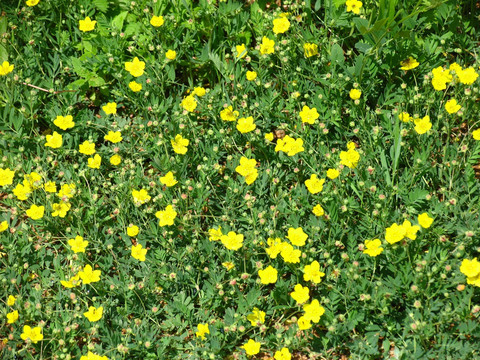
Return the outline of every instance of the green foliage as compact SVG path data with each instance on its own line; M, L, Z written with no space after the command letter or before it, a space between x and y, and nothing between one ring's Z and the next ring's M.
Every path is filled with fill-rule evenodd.
M12 1L2 5L0 59L14 65L13 71L0 77L0 223L8 226L0 235L1 317L18 310L19 320L0 326L0 358L5 359L82 359L89 351L113 359L261 359L287 346L293 358L410 359L478 359L480 299L478 281L459 270L463 261L479 257L480 144L473 132L480 128L479 78L470 83L460 78L452 63L479 73L478 21L473 3L448 0L420 1L365 1L357 14L347 10L345 1L285 1L282 9L269 1L210 1L41 0L35 7ZM306 310L290 296L297 283L309 288L309 305L315 298L325 311L310 329L299 329ZM406 220L419 227L414 240L406 236L393 243L385 230ZM243 235L242 247L228 250L226 241L210 241L212 228ZM64 284L88 266L101 271L100 281L69 287ZM289 262L285 252L273 257L270 245L276 237L300 251L298 262ZM239 121L226 121L220 113L230 105L239 118L253 117L256 129L243 133ZM316 260L325 274L320 283L304 280L305 267ZM303 141L303 150L289 157L288 150L278 151L287 136ZM442 90L434 90L432 70L439 67L452 77ZM34 344L21 338L25 325L42 328L43 339ZM289 230L301 227L309 238L301 247L286 239ZM242 157L256 160L252 182L238 170ZM271 265L279 272L275 284L263 284L259 272ZM380 239L384 251L374 257L366 254L366 240ZM242 347L250 338L261 344L259 353L250 358ZM103 317L92 323L84 315L90 306L103 307ZM273 32L273 20L286 16L291 26L283 33ZM88 244L84 252L75 253L68 241L80 235ZM317 194L306 187L313 173L326 182ZM160 218L168 205L177 212L172 225L163 226ZM76 125L65 130L55 124L56 117L71 115ZM171 144L177 134L190 141L183 155ZM254 327L248 317L257 308L265 313L265 322ZM262 55L260 50L264 36L275 41L274 53ZM136 58L146 64L140 77L126 68ZM143 204L136 203L131 191L145 189L151 198ZM311 124L303 119L304 106L317 109L318 117ZM45 145L55 131L62 136L63 145L53 148ZM46 207L43 216L36 220L26 212L34 205ZM88 17L96 22L93 31L81 31L79 21ZM427 115L432 127L421 135L416 125ZM401 71L401 63L412 56L419 66ZM318 53L307 58L304 46L307 42L318 46ZM448 112L445 105L452 98L462 106L460 111ZM144 262L131 252L138 244L147 250ZM85 154L80 145L87 141L95 144L95 154ZM75 189L72 198L57 192L67 183ZM107 139L110 131L121 131L122 140L114 143ZM162 178L171 171L178 183L168 187ZM205 340L196 335L200 324L209 324ZM62 218L54 210L58 203L70 206ZM426 228L418 216L426 212L434 221ZM156 28L150 22L153 16L163 16L164 23ZM106 114L104 105L116 103L116 114ZM102 160L99 169L88 166L97 154ZM51 181L56 184L56 193L46 191L44 185ZM348 96L352 88L362 91L358 100ZM2 170L15 170L11 184ZM19 195L22 185L30 187L24 200ZM29 184L28 174L38 174L41 179ZM175 60L166 59L167 50L176 50ZM247 71L256 71L257 79L246 80ZM132 224L139 227L138 235L128 235ZM353 167L344 156L360 157ZM339 171L339 177L326 177L331 168ZM321 205L325 214L313 214L314 206ZM7 304L9 294L18 297L14 305ZM129 84L139 83L142 89L135 93ZM401 113L408 112L412 121L402 121ZM184 104L193 96L195 110ZM111 159L115 154L122 158L117 166ZM235 47L245 44L244 57Z

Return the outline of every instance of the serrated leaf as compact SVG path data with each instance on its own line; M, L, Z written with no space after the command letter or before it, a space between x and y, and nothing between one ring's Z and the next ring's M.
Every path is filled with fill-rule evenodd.
M104 13L108 10L109 4L108 0L92 0L93 5L100 11Z

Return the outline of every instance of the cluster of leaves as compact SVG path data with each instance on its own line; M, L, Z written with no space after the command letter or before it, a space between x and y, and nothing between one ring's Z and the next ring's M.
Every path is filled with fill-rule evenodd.
M460 271L462 260L479 256L479 179L480 142L472 135L480 126L479 79L468 85L452 79L445 90L434 90L431 70L456 63L479 72L478 19L472 1L365 1L357 14L346 11L345 1L283 1L283 5L261 1L212 1L41 0L33 7L21 2L2 5L0 59L15 65L13 72L0 77L0 168L15 171L11 185L0 176L0 222L8 225L0 235L0 277L4 290L1 297L0 357L4 358L78 359L90 352L114 359L183 359L246 358L252 348L244 345L253 339L261 345L254 358L272 357L284 347L296 356L315 358L381 358L414 359L478 357L480 292ZM268 250L274 238L286 239L289 229L301 227L308 237L297 264L272 257ZM305 309L290 295L300 283L325 310L319 321L304 331L298 326ZM430 227L419 230L415 240L386 242L386 229L407 219L416 225L422 212L435 219ZM100 280L71 287L61 283L80 273L85 278L86 265L101 271ZM416 118L430 117L432 128L422 135L398 116L404 111ZM34 172L42 177L25 200L20 200L13 190ZM212 228L243 235L242 247L212 240ZM226 121L220 113L231 106L233 117L254 119L254 131L239 131L235 121ZM319 284L304 279L304 268L316 260L325 276ZM43 190L47 182L74 187L73 197L63 196ZM103 161L95 169L80 145L90 141ZM380 239L384 250L374 257L364 253L365 240ZM289 139L302 140L302 152L278 151ZM267 285L258 274L271 266L277 270L279 278ZM146 65L139 77L125 68L136 57ZM359 155L359 163L349 167L340 156L349 149ZM61 130L53 120L71 114L75 126ZM88 244L83 252L74 252L69 240L81 236ZM62 200L71 206L64 217L54 215L53 205ZM319 112L313 123L301 121L305 105ZM41 327L43 338L33 342L23 326ZM313 173L326 180L315 192L306 186ZM273 31L273 20L287 18L291 26L284 32ZM91 321L85 314L91 306L104 309L99 321ZM44 146L55 132L63 137L60 148ZM78 23L88 17L96 22L92 31L81 31ZM35 221L28 211L34 205L45 206L44 214ZM263 37L275 41L273 53L262 54ZM420 65L404 72L400 61L413 57ZM448 99L456 99L462 110L451 113L444 108ZM172 145L178 134L187 141L185 154ZM151 198L136 202L132 192L143 188ZM256 160L256 166L239 170L242 157ZM111 143L108 132L121 131L122 141ZM145 261L131 250L140 244L146 250ZM171 185L161 179L171 171L178 183ZM318 46L312 57L303 49L306 43ZM152 16L164 16L162 26L151 25ZM7 315L18 310L18 319L7 322ZM128 87L133 80L142 86L139 92ZM257 324L248 317L264 311ZM339 176L326 177L328 169L337 169ZM107 103L115 103L115 111L104 111ZM168 50L174 50L177 57L165 57ZM107 161L116 154L122 162ZM312 213L317 204L325 211ZM17 299L9 306L9 294Z

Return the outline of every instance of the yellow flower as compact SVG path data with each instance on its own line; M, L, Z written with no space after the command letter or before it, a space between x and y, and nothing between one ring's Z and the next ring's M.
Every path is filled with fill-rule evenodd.
M202 87L195 87L192 93L194 95L199 96L197 97L201 97L205 96L206 92L206 89Z
M255 130L256 126L256 125L252 116L250 116L246 118L242 118L238 119L237 126L236 125L237 130L241 132L242 133L247 133L252 131Z
M314 299L310 304L303 305L303 309L305 313L304 316L307 319L315 323L317 323L320 321L320 317L325 313L325 309L320 305L318 300Z
M155 27L159 27L163 25L164 24L164 20L163 16L153 16L150 20L150 24Z
M152 197L148 195L148 193L146 189L137 190L133 189L132 191L132 195L134 202L136 205L140 205L145 203L149 201L151 198Z
M23 333L20 335L22 339L26 341L28 339L34 344L44 339L43 338L42 329L39 327L31 328L30 326L26 325L23 328Z
M4 169L0 168L0 186L3 186L10 185L13 183L13 179L15 172L16 171L13 171L8 168Z
M355 0L346 0L346 4L347 8L346 11L349 12L353 12L353 13L358 15L360 13L360 9L362 6L363 5L361 1Z
M310 193L315 194L319 193L323 190L323 186L325 182L325 179L318 179L316 174L312 174L310 178L305 181L305 184Z
M429 216L427 213L423 213L418 216L418 224L424 228L429 228L433 222L434 219L430 217Z
M44 188L46 192L55 193L57 191L55 182L50 181L44 184Z
M26 3L27 6L32 7L38 4L39 2L39 0L27 0Z
M262 55L265 54L270 54L274 53L274 47L275 43L274 40L271 40L265 36L263 36L261 45L260 46L260 52Z
M398 115L398 116L401 121L405 123L407 123L411 121L411 118L410 116L407 112L403 112Z
M92 158L88 158L88 167L92 168L93 169L99 169L101 164L101 158L98 154L94 154L96 155Z
M316 284L320 283L321 282L321 278L325 276L325 275L326 274L321 271L320 270L320 266L318 262L319 261L313 261L310 265L306 265L303 270L304 275L303 276L304 280L307 281L311 281Z
M323 207L319 204L318 204L313 208L312 212L313 212L315 216L323 216L325 213Z
M120 131L112 132L114 131L109 131L107 135L104 136L104 139L113 143L117 143L123 140L122 136Z
M7 322L8 324L12 324L16 322L18 320L19 316L18 310L16 310L9 313L7 313Z
M292 297L297 303L297 305L302 304L309 300L310 296L309 295L309 291L308 287L304 287L300 284L296 284L294 288L294 291L290 294Z
M145 67L145 63L144 61L140 61L138 57L134 57L133 61L129 62L125 62L125 70L129 72L132 76L137 77L141 77L144 73Z
M299 114L302 121L302 123L307 123L313 125L315 121L319 118L319 115L316 108L311 108L311 109L307 106L303 106L302 110Z
M197 329L198 331L196 333L196 337L199 337L203 340L205 340L205 334L210 334L208 323L204 324L201 324L201 323L197 325Z
M304 233L303 228L299 227L295 229L291 227L288 230L288 234L286 238L289 239L292 244L299 247L304 246L306 241L308 237L308 235Z
M213 228L212 228L208 230L209 236L209 241L216 241L220 240L223 235L224 235L221 230L221 226L220 225L217 229Z
M81 144L79 146L79 152L86 155L91 155L95 153L95 143L91 143L87 140L86 140Z
M458 75L459 80L462 84L469 85L473 84L475 82L479 75L474 69L473 67L470 67L463 70L457 72L457 77Z
M103 111L108 115L112 114L116 114L117 112L117 105L115 102L112 102L108 103L102 107Z
M352 100L356 100L360 99L362 92L360 90L356 89L351 89L349 93L349 95Z
M250 340L242 346L240 347L243 348L245 350L247 355L252 356L250 355L255 355L259 353L261 344L260 342L257 342L252 339L248 339Z
M81 356L80 360L110 360L106 357L108 356L102 356L95 354L90 351L88 351L87 356Z
M282 139L278 139L275 149L276 152L281 151L285 152L288 156L293 156L300 152L304 152L303 144L303 140L300 138L296 139L292 138L288 135L287 135Z
M183 99L180 105L186 110L189 112L193 112L197 106L197 102L193 95L189 95Z
M277 270L270 265L265 269L259 270L259 272L258 273L262 284L272 284L276 283L278 274Z
M45 207L43 206L38 206L33 204L27 211L26 209L26 215L32 219L34 220L38 220L42 218L43 218L44 214Z
M171 50L168 50L165 54L166 58L170 60L174 60L176 57L177 56L176 51L169 49Z
M8 229L8 225L7 221L3 221L1 222L0 223L0 233L6 231Z
M54 131L52 135L46 135L46 139L47 141L45 144L46 147L56 148L60 148L62 146L63 142L63 140L62 135L61 135L55 131Z
M64 197L68 198L72 198L74 196L75 192L75 188L76 188L75 184L71 183L73 184L66 184L62 185L60 190L57 194L58 197L60 198L64 198Z
M284 33L289 29L290 25L290 24L289 20L285 17L281 17L274 20L273 21L273 31L275 34Z
M302 252L298 249L294 249L292 245L286 242L282 242L279 246L281 248L281 252L280 253L284 261L288 263L299 263Z
M15 296L11 295L9 295L7 301L7 305L9 306L13 306L15 303L17 299Z
M480 262L476 259L478 258L474 258L471 260L467 259L463 259L463 260L460 267L460 271L466 276L470 278L472 278L477 277L480 273Z
M407 71L415 68L419 66L419 62L415 59L413 57L409 56L408 59L405 60L400 62L401 68L399 69Z
M95 308L94 306L90 306L88 312L84 312L83 314L90 322L94 322L98 321L102 318L103 314L103 307L101 307Z
M61 280L63 281L60 281L62 285L63 286L67 288L72 288L80 285L80 278L78 274L74 276L67 281Z
M239 58L244 58L246 56L247 52L245 44L240 44L242 45L236 45L236 53L237 53L236 57Z
M229 271L235 267L235 265L233 263L229 262L223 262L222 265L223 266L225 267L227 271Z
M91 283L100 281L101 271L102 270L93 270L91 266L92 265L87 264L82 271L79 272L78 275L80 277L84 284L89 284Z
M382 253L384 249L381 246L381 241L378 239L375 239L371 240L366 240L365 243L365 250L362 252L372 257L374 257Z
M353 142L349 142L351 143L347 144L348 151L341 151L340 156L340 163L343 165L348 167L352 169L356 168L360 159L360 155L355 149L355 145Z
M66 115L68 116L57 116L54 122L55 125L63 130L66 130L70 128L73 128L75 124L73 121L73 117L70 115Z
M135 81L131 81L129 84L129 88L134 92L138 92L142 90L142 84L138 83Z
M175 153L183 155L186 154L187 150L188 150L189 140L182 137L182 135L178 134L177 134L174 140L171 140L171 142L173 149Z
M243 245L244 236L241 234L236 234L235 232L231 231L226 234L227 235L222 235L220 239L222 243L227 249L236 251L236 250L240 249Z
M446 111L450 114L456 113L461 109L461 105L457 104L456 100L454 99L450 99L445 103L445 107Z
M96 21L92 21L88 16L83 20L79 20L79 27L80 31L87 32L94 30L95 26L97 22Z
M32 189L28 183L28 181L25 185L19 184L18 183L14 189L13 188L13 193L18 199L22 201L27 200L28 196L32 193Z
M386 241L390 244L393 244L400 241L404 238L406 234L406 230L404 227L394 223L388 228L386 228L386 233L385 237Z
M474 140L480 140L480 129L479 129L472 131L472 136Z
M247 71L246 73L246 77L248 81L254 81L257 77L257 73L254 71Z
M416 238L416 234L420 229L420 227L418 225L412 226L411 222L407 220L405 220L402 225L406 232L405 236L410 239L413 240L417 239Z
M265 134L265 139L268 141L272 142L274 138L274 134L272 133L269 133Z
M155 216L159 219L159 226L164 227L162 226L173 225L175 219L177 215L177 212L173 209L172 205L168 205L164 210L156 212Z
M290 353L288 348L284 347L280 350L275 352L274 357L275 360L291 360L291 353Z
M178 182L171 171L169 171L164 177L160 177L160 182L168 187L171 187L177 184Z
M252 312L252 313L247 316L247 320L249 320L250 321L252 326L258 326L264 323L265 321L265 317L266 313L265 312L260 310L256 307L255 306Z
M309 43L305 43L303 47L304 47L304 54L306 58L308 58L313 56L318 55L319 51L318 50L318 46L317 44Z
M137 245L131 247L131 256L136 259L143 262L144 261L146 260L145 256L147 252L147 249L143 249L141 244L137 244Z
M0 76L4 76L8 74L13 71L14 67L14 65L9 63L8 61L4 61L0 67Z
M452 75L451 75L449 70L445 70L440 66L432 70L432 74L433 76L431 82L435 90L439 91L442 90L446 89L446 84L452 81Z
M421 119L417 118L418 119L414 119L415 127L415 131L419 134L423 134L427 132L431 129L432 125L432 124L430 121L430 117L427 115Z
M302 317L298 318L297 322L300 330L306 330L310 328L311 328L311 320L310 320L305 316L300 316Z
M51 215L54 217L59 216L60 218L64 218L69 210L71 209L71 205L70 203L61 201L60 203L53 203L52 206L53 211Z
M328 178L333 180L334 179L338 177L340 173L337 169L328 169L327 172L327 176Z
M74 253L80 253L78 252L85 253L85 250L89 243L89 242L84 240L82 236L78 236L78 235L74 238L76 239L70 239L69 238L68 243Z
M248 185L252 184L256 179L258 176L258 171L256 168L256 160L254 159L249 159L243 156L240 160L240 165L236 167L235 171L241 175L245 177L245 180L247 184Z
M131 224L127 227L127 232L128 236L133 237L137 236L139 232L139 227L135 225Z
M110 157L110 163L115 166L119 165L121 163L121 159L123 159L118 155L116 154Z
M221 119L225 121L236 121L238 116L239 116L239 112L237 111L233 111L233 107L232 106L228 106L228 107L221 111L220 114Z

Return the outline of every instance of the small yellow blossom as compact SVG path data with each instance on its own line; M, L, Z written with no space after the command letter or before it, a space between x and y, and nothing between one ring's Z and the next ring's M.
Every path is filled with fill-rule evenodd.
M91 20L91 18L87 16L84 20L79 20L79 30L83 32L88 32L94 30L97 21L93 20Z
M88 158L88 164L87 166L93 169L99 169L101 164L101 158L98 154L94 154L96 155L92 158Z
M265 317L266 313L265 312L260 310L256 307L254 307L252 313L247 316L247 320L249 320L250 321L252 326L258 326L265 323Z
M112 132L114 131L109 131L107 135L104 136L104 139L113 143L117 143L123 140L122 136L120 131Z
M202 324L201 323L197 325L197 329L198 331L196 333L196 337L200 337L203 340L205 340L205 334L210 334L208 323Z
M43 218L44 214L45 207L43 206L38 206L34 204L27 210L26 211L26 215L32 219L34 220L38 220L42 218Z
M263 36L261 45L260 46L260 52L262 55L265 54L270 54L274 53L274 48L275 42L265 36Z
M310 296L309 295L309 291L308 287L304 287L300 284L296 284L294 288L294 291L290 294L292 297L297 303L297 305L302 304L309 300Z
M357 100L361 98L362 92L360 90L356 89L351 89L349 93L349 95L352 100Z
M231 231L226 234L227 235L222 235L220 239L222 243L227 249L236 251L236 250L240 249L243 245L244 236L241 234L236 234L235 232Z
M183 155L187 153L188 148L187 148L190 142L189 140L182 137L182 135L178 134L177 134L174 140L171 140L171 144L175 153Z
M413 57L409 56L408 59L404 60L400 62L401 68L399 69L407 71L415 68L419 66L419 62L415 59Z
M158 211L157 211L155 215L159 220L159 226L163 227L164 226L174 225L173 224L175 219L177 215L177 212L173 209L172 205L168 205L164 210Z
M238 111L234 111L232 106L228 106L228 107L221 111L220 114L221 119L225 121L236 121L239 115L239 113Z
M250 356L258 354L260 350L261 343L259 342L254 341L253 339L249 339L249 341L242 346L240 347L243 348L245 350L247 355Z
M134 92L138 92L142 90L142 84L138 83L135 81L131 81L129 84L129 88Z
M103 111L108 115L112 114L116 114L117 112L117 105L115 102L112 102L108 103L102 107Z
M132 237L136 237L138 235L139 231L139 227L135 225L131 224L127 227L127 232L128 236Z
M236 45L236 47L235 47L237 55L235 56L238 58L244 58L246 56L247 52L245 44L240 44L242 45Z
M169 49L171 50L169 50L165 53L165 57L169 60L174 60L176 57L177 56L176 51Z
M118 154L116 154L112 156L111 155L110 160L109 160L112 165L116 166L120 164L122 159Z
M306 265L303 270L304 275L303 276L304 280L307 281L311 281L316 284L320 283L321 282L321 278L325 276L325 275L326 274L321 271L320 270L320 266L318 262L319 261L313 261L310 265Z
M163 16L153 16L150 20L150 24L155 27L159 27L163 25L164 24L164 20Z
M54 122L55 125L63 130L66 130L70 128L73 128L75 124L75 122L73 122L73 117L70 115L66 115L68 116L57 116Z
M133 61L129 62L125 62L125 70L129 72L133 77L139 77L143 75L144 73L145 67L145 63L144 61L140 61L138 57L134 57Z
M236 127L239 132L243 133L247 133L252 131L256 129L256 125L252 116L250 116L246 118L242 118L238 119L237 125Z
M448 113L451 114L457 113L461 108L461 105L457 104L457 103L456 99L449 99L445 104L445 108Z
M147 249L144 249L141 244L138 244L131 247L131 256L136 259L143 262L144 260L145 262L146 258L145 256L147 252Z
M91 266L92 265L87 264L82 271L79 272L78 275L81 279L84 285L85 284L89 284L91 283L100 281L101 271L102 270L93 270Z
M304 56L307 58L317 55L318 55L319 51L318 50L318 46L317 44L309 43L305 43L303 47L304 47Z
M259 270L259 272L258 273L262 284L272 284L276 283L278 274L277 270L270 265L265 269Z
M362 252L372 257L374 257L382 253L384 249L380 246L382 245L380 240L378 239L375 239L371 240L366 240L365 243L365 250Z
M8 74L14 70L14 65L9 63L8 61L4 61L0 67L0 76L4 76Z
M25 342L28 338L34 344L44 339L43 338L42 330L40 327L36 327L32 328L30 326L26 325L23 328L23 332L20 336Z
M178 182L171 171L170 171L165 175L166 176L160 177L160 182L168 187L171 187L177 184Z
M47 141L44 145L47 147L56 148L60 148L63 144L63 140L62 135L61 135L55 131L54 131L52 135L46 135L46 139Z
M81 236L76 235L75 239L70 239L69 238L68 243L74 253L85 253L85 250L89 243L88 241L84 240L85 239Z
M7 322L8 324L12 324L16 322L18 320L19 316L18 310L16 310L9 313L7 313Z
M84 312L83 315L91 322L96 322L100 320L102 318L103 314L103 307L101 307L95 308L94 306L90 306L88 312Z
M429 217L429 215L427 213L423 213L418 216L418 224L424 228L429 228L432 224L434 220L433 218Z

